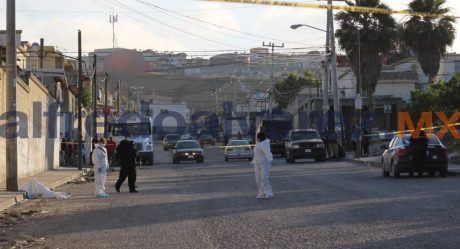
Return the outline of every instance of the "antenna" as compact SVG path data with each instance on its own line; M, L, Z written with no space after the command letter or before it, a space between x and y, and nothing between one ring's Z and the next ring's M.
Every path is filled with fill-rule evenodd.
M116 14L111 14L109 18L109 21L112 25L113 44L113 48L117 47L117 45L115 33L114 28L116 22L117 24L118 20L118 15Z

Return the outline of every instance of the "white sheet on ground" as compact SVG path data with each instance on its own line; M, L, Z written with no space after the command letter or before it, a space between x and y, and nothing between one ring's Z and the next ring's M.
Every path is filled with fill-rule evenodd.
M56 192L52 191L47 187L38 181L36 178L32 177L29 181L25 183L21 189L25 191L27 193L27 197L28 199L39 198L48 198L67 199L71 197L71 195L67 193L63 192Z

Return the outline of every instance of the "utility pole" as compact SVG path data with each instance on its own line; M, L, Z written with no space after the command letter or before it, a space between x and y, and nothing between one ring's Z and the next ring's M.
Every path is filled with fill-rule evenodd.
M284 48L284 43L281 44L283 45L275 45L275 43L269 42L267 45L264 41L262 46L267 47L271 47L271 80L269 96L269 110L270 114L272 111L272 107L270 99L271 94L270 93L272 90L273 92L274 82L274 51L275 47L278 48Z
M117 96L118 94L117 99L118 99L117 104L117 109L118 115L120 115L121 109L120 110L121 104L121 82L119 79L117 82Z
M331 54L331 78L333 99L334 113L334 128L335 130L336 122L336 113L340 113L339 118L341 115L341 111L339 105L338 94L337 71L337 60L335 42L334 25L333 16L333 12L331 8L329 8L327 12L327 17L329 36L330 40ZM332 7L332 0L328 0L328 5Z
M93 58L93 71L92 84L92 88L93 112L93 136L91 137L96 138L97 136L97 76L96 65L97 57L96 53L94 53Z
M40 43L39 60L39 65L40 69L43 69L44 65L44 38L40 38Z
M83 88L82 67L82 57L81 36L81 32L82 31L78 30L78 158L79 156L78 165L78 169L81 170L82 168L82 97Z
M109 75L106 73L104 80L105 86L105 91L104 95L105 99L104 104L105 104L104 117L104 137L108 137L108 133L107 129L108 125L108 114L106 109L108 108L108 90L107 86L109 78Z
M112 29L113 33L112 31L113 41L113 48L117 47L116 46L116 41L114 29L115 23L118 22L118 15L116 14L111 14L109 20L109 21L112 25Z
M361 128L362 118L361 119L362 113L361 111L362 107L362 99L361 80L362 82L361 73L361 49L360 38L361 38L360 34L360 30L358 27L357 31L358 47L358 80L357 82L358 84L356 88L357 96L358 101L361 101L361 106L357 106L355 103L355 112L357 108L359 112L359 119L358 124L355 128L359 129L359 135L356 147L355 155L356 159L361 157L362 148L361 150L362 136L362 126Z
M17 84L16 79L17 72L16 47L15 0L7 0L6 6L7 12L6 18L7 30L6 67L6 83L7 95L6 93L7 121L8 124L6 132L6 185L7 191L18 191L17 166L18 166L17 161L17 130L18 126L16 98L16 88Z

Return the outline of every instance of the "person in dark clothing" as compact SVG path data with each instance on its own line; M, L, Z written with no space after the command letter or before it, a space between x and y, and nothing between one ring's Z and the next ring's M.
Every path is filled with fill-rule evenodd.
M74 144L71 138L68 138L66 142L66 166L72 166L74 162L73 158L74 154Z
M137 150L135 149L133 141L128 140L131 136L129 133L125 135L125 139L120 142L117 148L116 153L117 158L120 163L121 167L119 178L115 186L116 191L120 193L120 187L128 176L128 184L130 193L134 193L138 192L135 187L136 177L136 164Z
M411 136L410 141L409 149L411 152L411 159L412 167L414 171L418 171L418 175L421 176L423 175L423 170L425 161L427 160L427 156L428 140L424 131L421 131L418 137ZM412 175L413 171L409 173Z
M92 155L96 147L96 143L97 144L99 143L99 139L98 141L97 136L95 136L92 140L92 144L91 151L89 156L90 160L90 165L93 166L94 166L94 164L92 160Z
M331 155L329 147L328 134L328 130L326 127L324 131L321 135L321 137L324 143L327 154L328 157L332 156Z
M66 140L63 136L63 133L60 133L61 144L60 145L60 166L65 166L66 162L66 156L65 158L66 152Z
M369 140L369 136L368 136L369 134L367 130L365 130L363 131L362 142L363 156L369 156L369 144L370 144Z

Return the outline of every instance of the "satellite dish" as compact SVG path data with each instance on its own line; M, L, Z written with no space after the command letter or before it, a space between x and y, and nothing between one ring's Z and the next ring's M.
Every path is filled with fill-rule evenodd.
M145 63L143 55L139 52L135 50L123 49L117 49L109 54L104 61L104 71L115 79L120 80L128 80L136 78L142 75L145 71Z
M39 47L40 46L39 43L35 42L33 44L32 42L32 47Z

